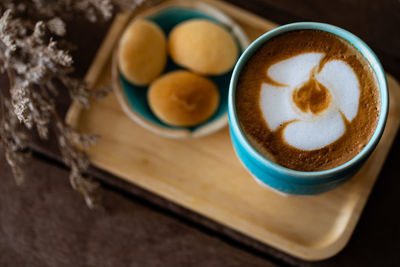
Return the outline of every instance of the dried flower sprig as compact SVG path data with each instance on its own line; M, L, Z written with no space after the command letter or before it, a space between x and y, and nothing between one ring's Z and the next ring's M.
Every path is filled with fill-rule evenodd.
M28 138L20 129L21 123L29 129L35 128L42 139L48 138L49 127L53 119L58 143L65 164L70 167L70 182L73 188L82 194L87 204L91 208L95 207L97 202L94 192L98 185L84 175L90 163L84 150L96 142L98 136L81 134L66 125L56 112L56 97L59 90L67 89L72 99L78 101L85 107L89 107L89 98L105 96L109 89L95 90L90 90L85 82L70 76L74 69L72 56L65 47L61 47L66 33L66 25L63 20L65 16L82 15L92 22L101 19L108 20L112 15L112 5L110 0L24 0L9 1L5 0L0 3L0 70L8 75L9 85L9 99L3 96L3 92L0 92L1 120L0 133L2 144L5 150L7 161L11 167L17 184L21 184L24 179L22 167L26 159ZM141 4L143 0L129 1L132 9ZM119 4L125 1L118 0Z
M91 22L95 22L100 19L108 20L112 17L113 5L111 0L29 0L3 0L2 3L3 8L11 9L27 17L35 17L44 20L59 16L61 15L64 19L73 16L82 15ZM132 3L136 1L128 1Z
M95 208L98 204L98 195L95 194L98 184L84 177L83 174L87 169L89 165L89 161L87 155L81 148L87 149L91 145L97 144L96 143L98 136L78 133L75 130L64 124L62 120L55 114L56 121L55 126L58 138L58 140L64 163L70 167L70 182L72 187L83 195L86 202L89 208Z
M5 99L2 93L0 93L0 96L3 100L0 101L1 109L1 120L0 135L3 149L5 150L5 155L7 162L11 167L16 184L21 185L25 180L23 168L28 157L27 146L28 137L24 132L19 129L20 123L14 113L10 103L8 99Z

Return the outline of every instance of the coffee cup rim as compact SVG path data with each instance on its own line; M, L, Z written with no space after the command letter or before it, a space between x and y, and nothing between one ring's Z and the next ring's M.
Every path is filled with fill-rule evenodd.
M280 26L265 33L250 44L248 48L244 51L235 65L230 83L228 104L229 116L229 123L233 130L240 133L235 136L248 153L249 152L254 159L278 173L283 174L290 179L298 180L309 179L316 183L316 180L332 178L333 175L348 171L349 168L362 162L370 155L377 145L384 130L388 113L389 105L388 86L384 70L378 58L369 46L358 37L348 31L336 26L324 23L312 22L298 22ZM235 101L237 84L241 71L247 62L262 45L269 40L274 37L290 31L295 31L298 30L318 30L328 32L343 38L352 44L366 59L375 73L379 87L381 104L379 119L374 133L365 147L354 157L350 160L336 167L327 170L317 171L303 171L293 170L282 166L262 156L250 143L246 137L237 117Z

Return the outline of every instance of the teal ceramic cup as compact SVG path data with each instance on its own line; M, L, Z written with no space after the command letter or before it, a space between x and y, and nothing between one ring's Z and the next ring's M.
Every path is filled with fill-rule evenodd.
M266 33L253 42L240 57L234 69L231 79L229 92L228 107L229 125L232 143L238 157L246 168L258 182L284 193L291 194L306 195L322 193L333 189L340 185L355 175L371 154L377 145L382 135L386 122L388 112L389 102L387 83L384 71L378 59L372 50L361 40L351 33L338 27L327 24L310 22L302 22L285 25L277 28ZM311 172L295 171L279 165L263 157L251 144L247 139L237 117L235 105L236 89L241 71L253 54L265 43L272 38L286 32L306 29L326 31L341 37L350 42L367 60L375 73L379 87L381 99L380 115L376 129L371 139L361 152L349 161L337 167L328 170Z

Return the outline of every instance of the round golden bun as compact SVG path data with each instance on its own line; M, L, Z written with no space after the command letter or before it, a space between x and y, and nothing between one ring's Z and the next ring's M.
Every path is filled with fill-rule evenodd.
M118 57L119 69L127 80L132 83L139 86L147 85L158 76L161 74L165 66L167 59L166 37L158 25L152 22L144 20L137 20L128 26L123 35L120 42Z
M185 70L179 70L165 74L154 81L151 85L148 92L148 100L150 107L153 112L160 120L169 125L186 127L198 125L211 117L217 109L219 102L219 93L216 86L211 80Z
M178 64L200 74L209 75L219 75L224 73L231 69L236 62L238 54L238 47L232 35L223 27L211 21L203 19L194 19L178 24L171 32L169 36L168 45L169 53L173 60Z

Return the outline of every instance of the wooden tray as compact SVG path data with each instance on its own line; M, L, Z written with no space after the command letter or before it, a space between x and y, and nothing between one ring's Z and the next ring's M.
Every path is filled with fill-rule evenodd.
M183 140L168 139L154 134L142 128L129 119L123 112L114 94L101 101L93 103L89 110L82 110L75 102L71 107L67 116L67 123L84 132L95 133L103 136L98 144L89 151L91 161L95 166L108 171L129 182L133 183L249 236L292 255L308 260L318 260L330 257L340 251L347 243L353 231L375 181L380 171L398 129L400 117L400 88L398 83L388 74L390 93L390 110L386 128L383 137L376 150L366 164L354 178L336 190L317 196L287 197L277 194L257 184L240 164L233 151L227 127L209 136L197 139ZM130 19L130 15L122 14L117 16L86 77L89 84L95 86L111 83L111 57L114 46L124 27ZM251 41L277 25L231 5L213 0L206 0L205 2L220 9L241 25Z

